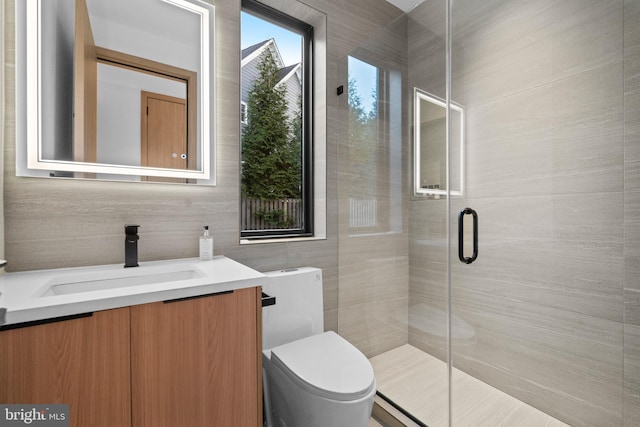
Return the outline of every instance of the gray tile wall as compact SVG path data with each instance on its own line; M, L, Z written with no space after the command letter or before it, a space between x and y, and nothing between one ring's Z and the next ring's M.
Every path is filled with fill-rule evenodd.
M637 1L494 0L480 3L462 0L453 3L453 100L466 106L466 197L452 201L453 214L467 205L477 210L480 217L480 257L469 266L457 262L457 253L452 253L453 334L454 366L572 425L599 426L637 425L639 412L638 339L640 313L638 256L638 175L633 171L638 161L638 102L639 26ZM412 201L410 208L410 342L442 358L446 357L444 317L423 315L425 305L432 314L446 308L446 243L444 201ZM443 13L444 3L430 2L411 13L409 29L409 59L410 83L443 97L444 81L436 71L444 69L443 29L425 17Z
M624 227L625 231L624 252L625 275L624 280L624 387L623 418L625 427L640 425L640 256L640 82L640 0L624 0L624 7L624 167L625 188L624 205Z

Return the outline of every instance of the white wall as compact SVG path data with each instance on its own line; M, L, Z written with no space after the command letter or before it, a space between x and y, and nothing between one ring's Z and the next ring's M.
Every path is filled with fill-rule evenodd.
M74 26L68 24L74 22L75 12L75 0L50 0L42 2L42 16L55 17L51 19L43 19L41 39L43 44L42 53L42 91L41 95L42 111L42 134L47 143L43 143L43 157L47 159L72 159L73 103L73 76Z

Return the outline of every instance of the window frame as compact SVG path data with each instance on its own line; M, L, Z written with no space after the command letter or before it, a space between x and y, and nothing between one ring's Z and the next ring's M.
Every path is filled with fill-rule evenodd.
M301 195L303 216L301 228L291 229L240 230L241 240L254 241L269 239L304 237L314 237L314 139L314 67L314 26L255 0L241 0L241 12L246 12L256 17L299 34L302 38L302 62L301 66L302 82L302 104L301 177ZM240 164L244 161L240 153ZM242 139L239 149L242 150Z

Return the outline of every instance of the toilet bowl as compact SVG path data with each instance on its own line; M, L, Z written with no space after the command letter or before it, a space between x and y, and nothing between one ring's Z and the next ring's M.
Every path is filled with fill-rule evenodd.
M322 272L318 269L308 267L290 270L265 273L268 278L262 291L275 299L275 305L263 307L263 381L266 425L270 427L367 427L376 390L376 384L372 367L368 360L358 349L333 331L323 332L322 285Z

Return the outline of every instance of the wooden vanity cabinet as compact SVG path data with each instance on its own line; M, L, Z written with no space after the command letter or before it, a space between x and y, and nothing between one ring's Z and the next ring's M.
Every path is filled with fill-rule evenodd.
M0 331L0 404L69 404L70 425L74 427L108 427L119 426L126 427L131 425L130 366L129 348L130 344L129 307L102 311L85 316L34 325Z
M261 288L247 288L226 293L134 306L97 312L85 317L0 331L0 403L40 404L65 403L70 405L70 425L76 427L164 427L215 427L219 426L252 427L262 426L261 363Z
M261 354L258 310L261 306L261 292L254 287L228 293L135 306L131 307L132 369L132 418L134 427L217 426L261 426Z

